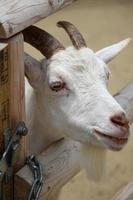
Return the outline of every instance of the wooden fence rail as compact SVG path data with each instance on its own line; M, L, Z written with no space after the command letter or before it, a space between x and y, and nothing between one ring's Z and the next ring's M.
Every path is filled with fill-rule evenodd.
M23 30L27 27L48 16L54 13L68 5L74 1L74 0L27 0L1 0L0 3L0 38L8 38L17 33Z

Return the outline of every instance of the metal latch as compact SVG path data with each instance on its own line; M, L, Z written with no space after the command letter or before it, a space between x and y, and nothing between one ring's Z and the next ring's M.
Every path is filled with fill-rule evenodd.
M24 122L19 122L16 129L15 134L12 134L12 133L11 129L6 129L4 133L5 141L5 152L4 152L0 161L0 183L5 177L5 182L8 182L12 177L12 173L14 164L16 164L19 155L20 145L20 141L22 137L23 136L27 135L28 130Z

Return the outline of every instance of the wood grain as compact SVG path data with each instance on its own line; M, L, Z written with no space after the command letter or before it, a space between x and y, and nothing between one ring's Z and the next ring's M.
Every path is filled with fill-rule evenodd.
M14 1L8 0L1 0L0 3L0 37L3 38L8 38L13 35L19 32L27 27L44 18L61 9L74 1L74 0L28 0L27 1L23 0L12 0Z
M129 182L126 186L117 193L113 199L114 200L133 200L133 182Z
M24 56L23 35L21 34L19 34L8 40L9 48L9 60L10 86L10 126L14 131L16 127L16 126L19 121L25 121L25 95L24 72L24 59L23 61ZM20 154L20 159L18 162L19 167L21 167L23 164L25 159L26 153L26 145L25 138L23 138L21 156Z
M47 199L51 199L62 186L66 183L75 175L79 172L79 165L78 167L77 162L76 155L77 157L78 147L79 143L75 142L71 140L63 139L49 147L48 150L41 154L38 158L43 167L44 181L44 186L42 190L41 198ZM33 179L31 172L27 166L26 166L16 174L15 179L15 191L19 189L19 195L21 196L20 200L25 200L25 195L32 183ZM22 180L22 185L25 181L25 186L21 192L21 188L22 187L18 188L16 182L18 183L19 180L19 184ZM17 199L18 198L14 199L17 200Z
M5 149L4 142L4 133L5 129L10 127L10 113L9 109L10 99L10 79L9 55L9 47L7 44L9 43L5 44L5 48L4 49L0 51L0 155L2 155ZM0 199L6 198L4 199L9 200L9 195L11 200L13 199L13 184L12 180L5 185L3 182L2 187L2 189L5 191L0 194ZM4 48L4 45L2 44L0 45L1 47L3 46Z
M8 57L8 45L3 43L0 43L1 48L0 53L0 154L1 156L4 150L4 132L5 128L9 127L9 98L10 94L9 89L9 74Z
M0 149L2 154L4 150L4 139L3 135L4 131L6 128L10 128L14 131L18 122L23 120L23 122L25 118L24 107L24 98L25 100L24 91L24 69L23 52L24 54L23 45L23 38L22 34L19 34L7 40L3 40L1 41L7 44L9 44L8 45L0 55L1 55L0 62L0 143ZM8 184L4 184L4 191L6 196L5 200L12 200L13 198L13 180L11 180ZM22 145L22 152L20 156L17 164L17 168L21 168L24 164L25 154L25 143L23 140Z
M56 194L61 187L74 176L78 173L80 169L78 165L78 159L77 153L79 150L79 145L80 144L75 141L65 139L59 142L50 146L48 150L41 154L38 158L43 167L43 171L45 183L44 184L41 195L41 199L49 200L56 195ZM131 124L133 121L133 93L130 91L133 91L133 82L127 86L122 90L115 96L116 99L126 111L129 118ZM26 185L28 184L28 189L31 184L33 180L32 175L28 167L26 166L23 168L16 174L15 179L21 181L21 180L25 181ZM24 199L25 196L21 196L21 200L25 200ZM23 191L24 194L27 190L25 186L25 192ZM129 200L127 199L121 199L124 200Z

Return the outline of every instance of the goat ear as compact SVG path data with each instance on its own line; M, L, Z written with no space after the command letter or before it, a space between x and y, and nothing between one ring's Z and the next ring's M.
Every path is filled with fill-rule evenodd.
M108 63L110 61L116 56L128 45L131 40L131 38L126 38L128 39L123 40L108 47L106 47L102 49L97 52L96 51L96 55L106 63Z
M25 73L26 78L27 76L28 81L33 88L36 88L39 84L41 80L43 72L42 74L42 71L40 62L35 59L29 55L25 53L24 52L24 57Z

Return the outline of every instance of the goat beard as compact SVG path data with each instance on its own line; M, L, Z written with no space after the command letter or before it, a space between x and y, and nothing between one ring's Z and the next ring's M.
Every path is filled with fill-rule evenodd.
M107 150L103 148L96 146L95 146L91 144L89 145L81 144L80 151L80 164L81 168L84 168L88 179L95 181L100 181L105 177L106 171L105 172L106 166L106 156Z

